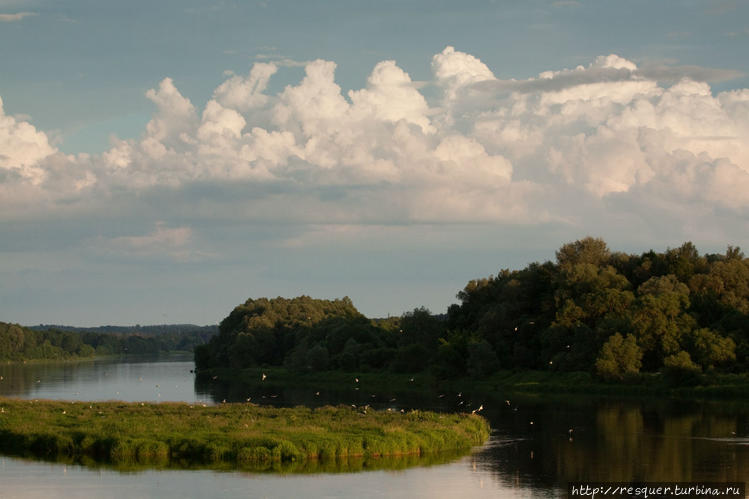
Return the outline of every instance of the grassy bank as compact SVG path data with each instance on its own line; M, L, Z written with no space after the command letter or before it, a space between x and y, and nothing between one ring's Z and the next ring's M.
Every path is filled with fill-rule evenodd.
M721 374L705 375L692 379L688 384L686 380L673 379L656 373L643 374L626 382L604 382L585 372L564 373L541 371L531 371L511 372L507 371L498 373L475 384L477 389L496 390L519 393L561 393L644 397L642 396L700 399L745 399L749 389L749 374Z
M249 469L296 468L323 468L343 459L350 468L366 460L404 456L432 455L446 451L465 451L487 440L489 432L488 423L479 416L464 414L438 414L420 411L400 412L373 411L364 407L282 408L260 407L250 404L227 404L208 406L173 403L152 404L109 402L32 401L0 398L0 452L13 455L88 463L109 463L122 466L239 468ZM311 467L296 464L310 461L321 463Z
M524 371L500 371L484 378L459 378L448 380L441 380L427 373L408 374L368 372L362 373L351 373L338 371L297 373L281 368L250 368L242 370L215 369L199 373L199 383L225 383L246 386L249 393L251 388L263 387L267 388L304 387L315 390L357 388L367 391L383 393L422 393L426 391L453 391L522 393L535 394L558 393L621 396L643 396L700 399L744 399L749 391L749 374L716 374L696 376L688 381L670 378L656 373L643 374L626 382L605 382L586 372Z

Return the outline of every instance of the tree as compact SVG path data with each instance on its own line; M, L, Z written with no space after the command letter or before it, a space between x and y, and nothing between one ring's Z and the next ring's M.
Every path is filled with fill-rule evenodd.
M707 328L695 329L689 336L690 350L692 352L694 360L705 370L712 369L718 364L722 364L736 359L734 341L730 338L723 337L715 332Z
M328 350L325 346L318 344L309 349L306 356L307 364L313 371L323 371L329 368L329 355Z
M490 344L486 340L468 341L467 348L468 358L466 364L467 375L477 377L482 377L490 374L498 369L499 365L496 353Z
M642 365L642 352L639 347L635 338L632 334L628 334L625 339L619 332L610 337L603 346L595 364L597 374L605 379L620 381L638 374Z
M570 243L564 245L556 252L556 256L558 265L563 266L585 263L597 266L607 263L611 255L606 243L602 239L598 238L586 237L586 238Z
M664 373L668 382L674 385L691 385L696 384L699 379L699 374L701 370L699 366L693 362L690 356L687 352L682 350L675 354L669 356L664 359Z

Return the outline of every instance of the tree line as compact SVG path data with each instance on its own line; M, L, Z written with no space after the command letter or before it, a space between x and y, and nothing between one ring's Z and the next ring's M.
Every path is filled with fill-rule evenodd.
M217 331L215 326L202 327L185 325L171 326L124 327L80 328L61 326L37 326L29 328L14 324L0 322L0 360L62 359L85 358L96 355L147 354L169 351L192 351L196 345L205 343Z
M194 350L198 369L213 367L285 366L295 370L325 370L418 372L429 371L440 377L485 376L499 370L534 369L593 372L604 379L619 380L636 377L640 372L659 372L683 380L703 372L749 372L749 261L738 248L729 247L724 254L700 254L691 242L659 253L652 250L636 256L610 250L603 240L589 237L560 247L555 262L533 263L520 270L502 270L496 275L470 281L457 296L460 302L438 316L421 307L396 318L369 319L360 314L349 299L319 300L304 296L296 298L251 299L235 308L219 326L219 334Z

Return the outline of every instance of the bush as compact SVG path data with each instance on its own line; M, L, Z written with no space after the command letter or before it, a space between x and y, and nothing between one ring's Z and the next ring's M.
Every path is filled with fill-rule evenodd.
M625 339L621 334L617 333L609 337L608 341L603 345L595 365L597 374L603 379L615 381L619 381L636 376L639 372L642 365L642 352L637 344L635 337L629 333Z
M681 351L676 354L669 356L664 359L664 374L667 381L670 385L680 386L683 385L694 385L698 383L701 369L698 365L693 362L689 354L685 351Z

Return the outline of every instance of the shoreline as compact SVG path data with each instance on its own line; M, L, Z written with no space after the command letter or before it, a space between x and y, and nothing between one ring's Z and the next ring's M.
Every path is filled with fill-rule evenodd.
M248 386L285 387L304 387L342 390L358 388L383 391L415 392L449 390L455 391L496 392L527 394L559 394L622 397L666 397L676 399L706 400L727 399L745 400L749 389L749 374L723 374L703 375L697 385L675 385L656 373L643 374L628 382L613 383L599 380L588 372L514 371L501 371L484 378L458 378L444 381L426 373L405 374L388 372L354 372L333 371L296 373L283 367L234 369L225 368L196 370L196 382L210 385L214 383L244 384Z

